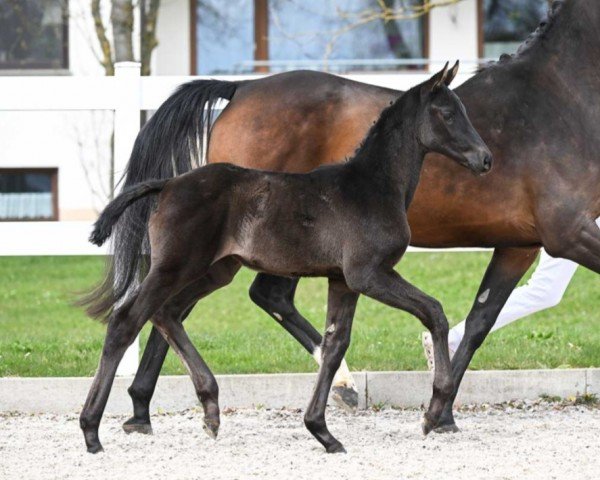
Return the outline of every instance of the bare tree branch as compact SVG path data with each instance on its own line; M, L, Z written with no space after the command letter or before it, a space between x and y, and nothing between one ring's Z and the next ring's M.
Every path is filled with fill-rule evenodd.
M375 21L381 21L385 24L398 20L407 20L416 19L428 14L432 9L443 7L460 3L465 0L422 0L418 3L406 6L403 2L401 6L396 7L393 2L382 0L376 0L377 7L369 8L356 12L348 12L338 9L338 13L339 17L350 22L338 29L331 32L331 40L326 44L324 59L326 60L330 57L337 42L342 36L351 31Z
M150 63L153 50L158 44L156 37L156 25L158 16L158 12L160 4L160 0L141 0L144 4L149 3L145 9L142 21L141 46L141 75L150 75Z
M112 0L111 20L113 37L114 56L115 62L126 61L134 61L133 44L133 21L134 17L132 0Z
M96 35L99 41L102 54L101 64L105 70L106 75L114 75L114 65L111 46L106 34L106 29L103 22L100 6L100 0L91 0L91 10L93 18Z

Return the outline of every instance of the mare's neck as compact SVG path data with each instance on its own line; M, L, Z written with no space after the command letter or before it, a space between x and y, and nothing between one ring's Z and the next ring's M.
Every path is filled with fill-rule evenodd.
M411 197L418 182L426 150L417 140L417 115L419 107L419 90L411 90L398 99L394 104L383 111L379 119L370 130L362 144L348 165L360 176L361 180L374 184L377 189L382 192L398 191Z

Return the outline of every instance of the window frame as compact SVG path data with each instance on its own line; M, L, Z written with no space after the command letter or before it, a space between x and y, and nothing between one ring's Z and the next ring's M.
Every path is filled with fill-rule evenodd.
M50 177L50 190L52 197L52 216L45 218L40 217L36 218L0 218L0 222L13 222L44 221L59 221L59 206L58 172L58 168L54 167L32 167L6 168L0 167L0 174L48 174Z
M58 0L65 5L62 17L62 43L61 47L62 55L62 61L61 66L57 67L48 62L36 61L26 64L6 62L0 62L0 75L5 75L13 73L28 72L38 72L52 74L56 74L56 72L68 71L70 67L69 58L69 31L70 15L69 4L70 0Z

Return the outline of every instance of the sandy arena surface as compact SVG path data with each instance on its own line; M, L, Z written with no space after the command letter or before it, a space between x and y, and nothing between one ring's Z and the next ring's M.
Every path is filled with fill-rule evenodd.
M422 412L411 410L366 411L353 415L329 409L329 428L346 446L348 454L328 455L303 427L301 412L286 410L240 410L223 415L219 439L215 442L205 435L200 426L201 414L197 411L154 416L154 436L125 435L120 426L125 417L106 416L100 432L105 452L94 456L86 453L76 415L52 416L0 415L0 478L5 479L223 479L403 479L551 479L556 478L593 479L600 469L600 409L583 406L559 406L555 404L535 403L464 411L456 416L462 430L459 434L431 435L424 440L419 427Z

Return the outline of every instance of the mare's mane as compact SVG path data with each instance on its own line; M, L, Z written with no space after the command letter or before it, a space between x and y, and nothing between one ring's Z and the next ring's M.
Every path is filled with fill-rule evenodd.
M501 54L499 61L493 61L479 67L476 73L479 73L489 68L498 66L502 66L514 60L519 58L533 46L538 43L544 40L548 31L551 29L559 15L566 0L554 0L551 6L548 10L546 17L542 20L536 30L532 32L518 48L515 54Z

